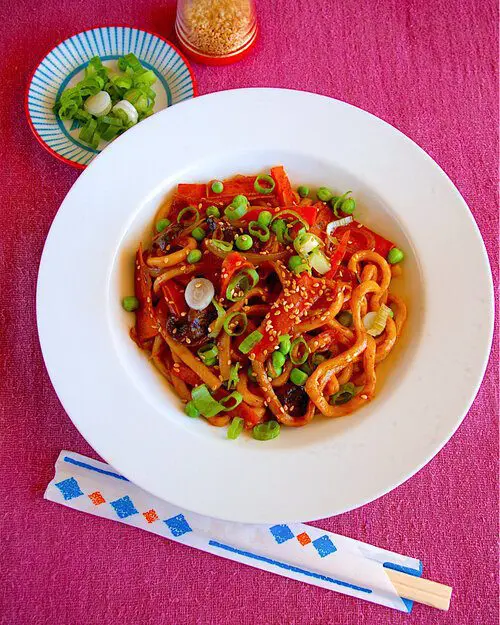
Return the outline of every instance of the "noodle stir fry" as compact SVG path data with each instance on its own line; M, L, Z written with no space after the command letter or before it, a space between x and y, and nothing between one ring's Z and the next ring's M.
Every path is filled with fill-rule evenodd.
M135 295L124 298L123 307L137 316L131 335L184 402L187 417L202 417L216 427L228 426L227 437L234 439L246 428L258 441L276 438L282 426L296 427L306 425L318 414L333 418L350 414L369 402L375 395L377 365L389 355L402 330L406 316L406 304L390 292L391 279L400 275L404 252L354 219L356 204L349 191L337 197L328 187L318 188L315 199L307 186L294 190L282 166L276 166L267 174L235 177L224 181L215 180L205 184L179 184L174 198L159 209L151 246L146 250L140 245L135 259Z

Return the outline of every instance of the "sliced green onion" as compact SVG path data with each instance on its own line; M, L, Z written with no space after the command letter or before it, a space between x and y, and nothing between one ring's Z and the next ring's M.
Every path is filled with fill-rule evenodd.
M159 233L166 229L171 223L169 219L162 219L157 222L155 227L157 232Z
M191 234L193 238L199 242L203 240L206 235L206 233L204 229L200 227L197 227L192 230Z
M392 248L389 252L387 256L387 261L391 264L396 264L400 262L404 259L404 253L401 249L397 248Z
M194 264L199 262L202 258L202 254L200 250L196 249L190 251L186 259L189 264Z
M290 352L291 346L291 338L289 334L284 334L286 335L281 335L279 338L279 350L282 354L286 356Z
M268 227L270 224L273 218L272 214L270 211L264 210L259 213L257 220L260 225L264 227Z
M205 278L195 278L189 282L185 288L184 295L185 300L189 307L195 310L202 310L209 306L215 294L215 289L213 283L209 280Z
M354 397L356 393L356 388L353 383L350 382L340 386L339 391L331 397L331 403L337 405L341 405L346 403Z
M238 372L240 367L240 363L236 363L230 367L230 373L229 377L227 381L227 388L228 390L235 389L239 381L239 376Z
M259 280L258 272L252 268L246 268L231 279L226 290L226 299L235 302L243 299L250 290L255 287Z
M276 235L278 242L282 244L286 243L285 239L285 235L287 228L286 222L282 218L272 222L271 228Z
M138 114L137 110L132 103L127 100L121 100L113 106L112 111L116 116L117 112L119 117L123 118L122 113L124 114L127 122L131 125L137 124L138 118Z
M309 355L310 351L306 341L303 337L298 337L291 343L290 358L291 362L295 365L302 365L307 359Z
M193 401L189 401L186 405L184 409L185 414L190 417L192 418L196 418L200 416L200 412Z
M310 252L321 244L320 239L311 233L305 232L296 237L294 243L294 247L298 254L302 256L307 256Z
M320 187L317 192L317 196L320 201L327 202L333 197L333 193L332 192L329 188L325 187Z
M347 311L342 311L338 314L336 318L338 322L342 325L346 327L351 327L353 322L353 316L351 312L346 310Z
M253 438L257 440L262 441L270 440L275 438L279 435L280 431L280 425L277 421L274 420L263 423L257 425L253 428L252 433Z
M128 312L132 312L138 309L140 305L139 300L134 296L127 296L123 298L122 303L122 307Z
M258 330L255 330L245 338L242 342L239 347L239 351L244 354L248 353L262 340L263 336Z
M290 257L288 264L289 269L293 272L297 274L302 273L300 272L306 271L310 273L311 269L307 261L300 256L296 255Z
M267 195L272 193L275 187L275 182L273 178L269 175L265 174L261 174L256 177L256 179L254 183L254 187L257 192L262 194ZM265 186L265 187L260 184L261 181L266 183L270 186Z
M255 237L257 237L261 242L265 242L269 240L270 236L270 232L268 227L262 224L257 221L251 221L248 226L249 233Z
M227 433L227 438L232 440L237 439L242 432L244 428L244 420L239 417L234 417L231 422L228 428Z
M108 114L112 108L112 104L110 96L106 91L99 91L99 92L85 100L84 107L87 112L95 117L99 117Z
M133 82L131 77L125 74L116 75L111 77L111 82L117 87L121 89L129 90L132 86Z
M243 400L242 395L237 391L233 391L231 394L221 399L219 403L222 405L224 411L230 411L235 409Z
M241 311L237 311L229 314L225 319L223 326L226 333L230 336L239 336L243 334L248 324L247 314Z
M272 222L273 223L278 220L283 219L288 219L292 218L298 221L302 224L306 231L309 229L309 223L300 215L292 209L284 209L278 213L273 217Z
M331 264L322 251L316 248L309 256L309 263L312 268L316 270L319 274L323 275L327 273L331 268Z
M211 417L215 416L226 408L211 396L210 392L205 384L199 386L192 389L191 394L194 405L199 412L205 417Z
M211 186L211 189L213 193L219 194L223 192L224 186L222 182L217 180L213 182Z
M119 59L118 63L120 70L125 71L129 67L135 72L144 69L135 54L129 53Z
M366 314L363 318L363 324L369 335L376 337L380 335L385 329L387 323L387 319L389 318L391 309L383 303L377 312L371 312Z
M206 366L212 366L216 364L217 360L218 353L218 349L215 343L208 343L198 349L197 353L199 357Z
M215 298L213 298L212 302L217 312L217 318L214 323L211 331L208 336L211 338L216 338L219 334L223 327L224 317L225 319L226 312L223 307L219 304Z
M335 216L339 217L338 210L341 209L343 204L347 197L352 191L349 190L340 196L331 199L331 203Z
M253 240L251 236L243 234L244 235L241 235L237 236L235 242L236 248L242 251L246 251L251 249L253 245Z
M146 87L150 87L157 81L156 76L152 70L142 69L144 70L136 71L133 77L134 85L138 87L144 86Z
M182 209L179 213L177 217L177 222L181 224L186 227L195 223L199 220L199 212L194 206L189 206ZM186 215L188 218L186 221Z
M304 198L308 196L310 191L309 187L302 185L298 187L297 191L298 193L301 198Z
M311 360L311 364L314 368L316 367L327 359L327 358L328 357L323 354L319 353L314 353L312 356Z
M207 217L210 216L218 218L220 217L220 211L218 207L214 206L209 206L206 210L206 215Z
M232 221L236 221L242 218L247 212L247 206L243 204L238 204L236 207L231 204L225 209L224 213L227 218Z
M285 355L282 352L278 351L274 351L272 355L272 364L275 370L281 369L284 366L286 359Z
M233 247L233 242L227 242L219 240L214 239L210 239L206 243L209 248L213 247L223 252L228 252L232 251Z
M297 368L293 368L290 373L290 381L294 384L298 386L303 386L306 382L308 378L308 374L301 370Z

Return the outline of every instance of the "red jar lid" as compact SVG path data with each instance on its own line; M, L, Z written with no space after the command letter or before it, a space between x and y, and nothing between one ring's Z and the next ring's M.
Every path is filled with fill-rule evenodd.
M241 60L249 54L255 43L257 36L257 27L256 25L251 37L247 43L231 53L224 55L211 55L205 54L191 46L181 34L176 23L175 30L180 46L185 53L195 62L216 66L227 65Z

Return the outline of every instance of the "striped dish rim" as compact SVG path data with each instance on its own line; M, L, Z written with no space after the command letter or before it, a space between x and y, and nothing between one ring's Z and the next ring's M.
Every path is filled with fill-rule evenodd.
M81 170L85 169L88 165L75 162L61 155L55 150L48 145L40 135L30 115L28 101L30 89L33 79L39 67L47 56L55 49L59 47L63 42L84 33L103 28L118 28L136 30L158 38L172 48L184 62L188 70L193 86L193 97L199 96L197 82L191 66L185 55L171 42L154 31L123 24L110 25L94 26L77 32L67 36L60 40L55 44L39 59L30 75L25 89L24 102L24 109L28 124L38 143L53 156L59 160L76 168Z

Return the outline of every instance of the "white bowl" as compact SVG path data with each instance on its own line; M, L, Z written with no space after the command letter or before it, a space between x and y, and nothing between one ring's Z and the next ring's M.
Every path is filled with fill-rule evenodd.
M242 522L271 522L315 519L340 513L367 503L403 482L429 461L454 433L469 408L481 382L491 343L493 311L491 274L481 236L462 197L442 170L414 143L382 120L345 103L308 93L274 89L245 89L212 94L191 100L153 116L112 143L78 179L64 201L49 233L41 262L37 298L38 329L46 365L59 398L78 429L105 460L141 487L179 506L211 516ZM360 219L405 249L404 277L398 286L409 307L408 323L395 350L381 367L376 399L353 416L332 420L317 418L305 428L283 429L279 438L263 444L246 435L229 442L223 429L211 427L202 420L185 418L179 401L127 335L134 317L121 310L120 299L132 291L133 258L138 242L145 236L160 200L181 181L200 181L265 170L283 163L295 184L328 185L337 190L351 189L360 209Z

